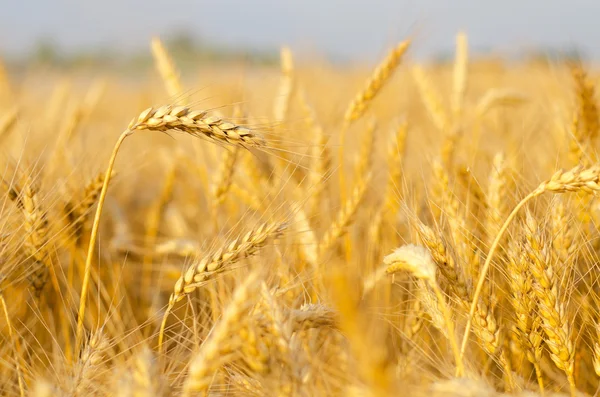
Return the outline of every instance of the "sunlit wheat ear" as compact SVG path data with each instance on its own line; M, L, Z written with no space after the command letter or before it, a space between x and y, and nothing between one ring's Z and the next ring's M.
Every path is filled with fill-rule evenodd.
M149 108L142 112L138 117L133 119L126 130L121 134L113 149L106 172L95 215L90 236L81 291L76 337L76 347L80 349L84 331L85 311L93 258L102 211L115 161L121 146L125 139L136 131L144 130L165 132L172 130L183 132L192 136L208 138L215 142L237 146L262 148L266 145L264 139L251 130L226 121L217 116L207 116L207 112L201 111L193 111L187 107L166 105L158 108Z
M8 197L14 202L21 212L23 219L23 229L26 237L24 243L25 252L34 260L34 270L28 277L36 297L39 298L49 278L51 266L49 245L49 225L46 211L41 207L38 189L33 180L29 177L25 177L21 186L15 184L8 188ZM55 288L58 288L58 284L56 283Z
M362 116L373 99L385 84L399 65L403 56L409 47L411 41L407 40L400 43L388 53L386 57L377 67L372 73L363 89L355 96L347 109L344 117L347 122L355 121Z
M205 111L193 110L184 106L178 106L167 105L156 108L149 108L144 111L136 118L132 120L128 127L129 132L140 130L160 131L165 132L171 130L182 132L194 136L207 138L220 143L235 145L257 147L261 148L266 145L265 139L252 130L227 121L217 116L211 116Z
M339 172L341 199L345 202L346 188L346 184L344 170L345 156L344 158L345 140L345 136L351 123L359 119L364 113L375 97L383 87L390 79L394 72L400 64L403 56L410 46L410 40L405 40L399 44L389 52L387 56L377 67L372 73L365 86L360 92L356 94L346 111L344 117L344 124L340 133L340 139L338 153Z
M446 299L437 282L436 277L436 266L432 257L428 249L424 247L410 244L398 248L392 253L383 258L383 263L386 267L386 273L391 274L402 270L410 272L414 277L424 280L433 291L439 304L440 304L449 339L455 358L457 369L457 376L462 376L464 373L464 367L458 346L458 342L455 335L454 323L452 320L450 309L446 303Z
M365 178L360 178L357 182L351 197L346 202L342 203L342 207L337 214L334 220L319 242L319 247L318 252L320 256L324 255L337 241L342 236L346 233L347 229L351 224L357 211L358 211L360 204L364 198L370 175Z
M473 299L470 310L461 346L461 356L465 352L473 317L477 308L477 303L483 288L483 286L495 252L503 235L506 231L511 222L522 208L531 200L547 192L554 193L563 193L580 191L588 193L595 193L600 192L600 165L595 165L589 168L585 168L581 166L577 166L568 171L560 170L555 173L549 180L543 182L535 189L519 202L507 217L491 245L479 277L478 283L473 295Z
M162 352L165 327L170 312L176 303L180 301L186 296L194 291L212 276L225 270L226 266L233 264L242 259L255 254L272 239L278 238L288 226L284 223L263 223L260 226L233 240L225 246L214 252L202 258L190 266L175 284L174 289L169 299L169 303L163 317L158 340L159 352Z

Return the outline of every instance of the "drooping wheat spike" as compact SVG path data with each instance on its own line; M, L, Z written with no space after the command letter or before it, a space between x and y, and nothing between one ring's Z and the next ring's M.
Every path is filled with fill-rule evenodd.
M588 168L579 165L567 171L561 170L557 171L549 180L542 183L534 190L534 194L538 195L547 192L558 193L575 192L580 190L590 194L600 190L600 165L596 164Z
M362 91L357 94L347 109L344 117L347 122L351 122L356 120L362 116L373 99L392 75L399 65L410 44L409 39L400 43L388 53L387 57L381 62L373 72Z
M218 173L213 186L213 193L214 205L217 206L221 205L224 201L233 181L236 165L239 155L239 150L238 146L233 148L226 148L222 160Z
M413 77L416 83L420 93L420 96L428 112L428 113L437 129L442 132L447 132L451 124L442 101L439 93L435 88L421 65L414 65L412 71Z
M176 303L180 301L187 295L191 293L208 280L211 276L224 270L228 266L257 253L259 249L265 246L269 240L275 239L279 237L287 227L287 223L263 223L256 228L251 230L244 235L236 238L223 247L193 263L177 281L171 294L169 300L169 304L163 316L163 320L159 334L159 350L162 350L162 345L164 334L164 330L169 313Z
M156 67L165 85L166 91L171 98L176 98L182 100L181 95L183 92L182 86L180 80L180 76L176 66L158 37L154 37L151 42L152 53L155 61Z
M566 374L573 396L576 391L574 376L574 359L575 353L573 341L573 324L567 316L566 303L564 299L560 280L561 276L553 263L550 253L550 247L544 239L540 228L531 213L527 212L525 234L527 245L527 254L529 258L529 266L534 282L532 287L538 301L538 314L542 321L541 325L546 337L545 341L550 351L550 356L555 365Z
M258 288L257 273L251 273L242 284L237 287L231 301L225 309L219 321L211 331L208 339L204 341L200 349L191 360L183 388L183 396L187 397L202 392L206 392L209 387L214 374L228 359L229 355L225 354L241 347L239 338L237 334L245 322L244 316L252 307L252 294Z
M294 89L294 64L292 51L288 46L282 47L280 52L281 72L280 81L273 109L274 115L274 119L278 124L284 121L287 115Z
M463 32L459 32L456 36L456 48L453 72L452 110L456 121L462 116L465 96L467 87L469 54L467 35Z
M321 256L329 250L345 232L352 222L355 215L365 195L366 190L370 177L363 178L359 180L354 188L352 196L347 201L343 203L342 207L337 214L333 222L322 237L319 244L319 255Z
M143 130L160 131L165 132L171 130L183 132L194 136L207 138L217 142L235 145L258 147L264 147L265 143L264 139L252 130L240 126L226 121L217 116L208 116L207 112L195 110L182 106L165 105L157 108L149 108L142 112L138 117L133 119L128 127L128 131Z

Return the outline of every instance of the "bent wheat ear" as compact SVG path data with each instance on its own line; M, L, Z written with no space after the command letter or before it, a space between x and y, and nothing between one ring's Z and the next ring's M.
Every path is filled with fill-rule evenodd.
M247 128L228 122L217 116L210 116L204 111L193 110L184 106L178 106L166 105L156 108L149 108L145 110L136 118L132 120L128 127L129 131L142 130L152 130L165 132L171 130L183 132L198 137L204 137L218 142L236 145L259 147L264 147L266 144L264 139L253 131Z

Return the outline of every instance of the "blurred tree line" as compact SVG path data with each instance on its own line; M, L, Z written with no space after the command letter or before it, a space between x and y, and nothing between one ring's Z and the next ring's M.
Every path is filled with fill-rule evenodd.
M24 57L10 60L12 64L22 64L46 66L50 65L62 68L93 67L136 69L152 67L153 63L149 41L147 47L142 47L132 51L121 51L114 48L109 45L92 47L75 51L66 51L51 39L44 38L40 40L31 53ZM178 32L161 39L180 69L197 67L199 63L214 63L242 61L248 63L269 65L278 63L278 49L268 51L244 48L235 48L212 44L196 37L188 32Z

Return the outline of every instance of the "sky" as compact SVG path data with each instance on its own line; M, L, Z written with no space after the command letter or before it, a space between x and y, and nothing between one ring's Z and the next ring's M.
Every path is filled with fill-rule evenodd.
M219 45L265 50L276 49L285 44L296 51L332 55L349 59L375 58L382 56L391 45L409 36L414 38L413 52L420 56L427 56L452 49L456 32L463 29L468 35L470 45L474 52L488 48L501 53L516 53L533 48L579 48L596 61L600 59L600 1L595 0L366 0L136 0L0 0L0 54L21 55L31 50L42 39L53 41L70 52L83 48L110 47L125 51L148 47L151 36L167 37L171 32L184 31Z

